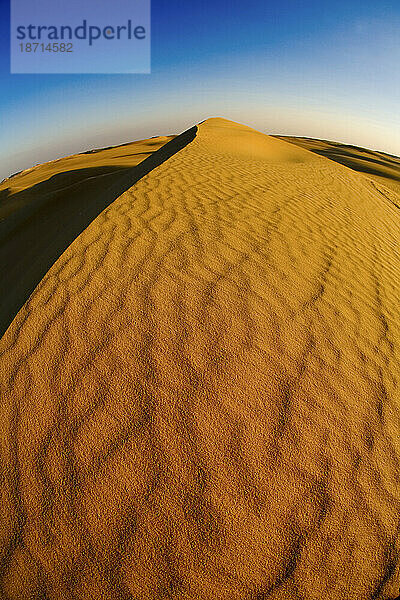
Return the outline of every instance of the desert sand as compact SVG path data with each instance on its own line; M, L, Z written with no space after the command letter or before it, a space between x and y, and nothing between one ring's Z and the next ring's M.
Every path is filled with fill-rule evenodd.
M307 149L217 117L197 126L195 137L113 200L76 236L42 278L0 340L0 442L2 510L0 518L0 597L9 600L162 600L388 600L400 595L400 318L400 194L383 183Z
M5 180L0 185L0 264L7 265L12 261L12 267L0 270L0 336L4 333L11 321L49 269L69 245L90 223L105 208L144 175L189 141L192 136L185 134L174 141L175 136L153 138L116 147L93 151L60 159L28 169Z
M98 177L113 172L113 167L122 172L123 167L129 168L138 164L176 136L161 136L105 148L96 149L50 161L20 172L0 182L0 192L7 191L9 198L15 194L51 179L58 184L57 188L65 187L65 183L71 184L89 177ZM5 213L11 212L9 202L4 207L2 202L0 216L4 217ZM63 179L56 179L55 175L65 174ZM83 172L84 169L91 169L91 171ZM69 179L65 176L68 172Z
M400 194L400 158L392 155L381 152L325 140L319 140L308 138L284 136L273 136L279 139L290 142L322 156L325 156L356 171L363 173L371 180L382 184Z

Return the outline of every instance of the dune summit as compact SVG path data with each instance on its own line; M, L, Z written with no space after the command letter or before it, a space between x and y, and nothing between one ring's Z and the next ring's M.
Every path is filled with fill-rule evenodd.
M321 155L223 119L210 119L197 126L195 138L113 200L65 249L12 321L0 342L2 511L1 516L0 590L7 600L39 599L148 600L386 600L398 597L400 586L400 408L399 377L400 221L397 192Z

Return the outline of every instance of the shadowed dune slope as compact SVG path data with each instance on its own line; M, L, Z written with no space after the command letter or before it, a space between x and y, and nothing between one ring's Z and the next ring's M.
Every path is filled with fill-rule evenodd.
M354 170L365 174L372 180L384 185L400 194L400 158L385 153L330 141L308 138L284 136L274 136L274 137L291 143L311 151L322 156L329 158Z
M51 266L68 246L89 224L100 212L149 171L166 160L194 137L196 127L178 136L159 137L114 148L94 151L61 159L29 169L4 181L0 187L0 264L10 267L0 271L0 335L2 335L26 300Z
M79 178L79 171L83 169L97 169L114 167L118 169L127 168L135 166L177 136L160 136L107 148L95 149L40 164L20 172L0 182L0 193L7 190L9 198L15 194L52 178L56 175L65 174L64 182L68 182L68 176L72 179L71 183L75 183ZM3 218L3 205L0 214Z
M400 211L366 177L308 151L222 119L210 119L199 125L195 140L145 176L107 207L72 243L47 273L1 339L1 535L0 576L2 598L9 600L41 599L144 600L388 600L400 594L400 404L399 383Z

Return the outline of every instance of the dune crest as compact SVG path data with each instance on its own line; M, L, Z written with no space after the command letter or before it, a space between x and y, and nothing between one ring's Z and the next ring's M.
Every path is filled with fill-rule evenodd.
M0 287L2 291L0 298L0 336L2 335L42 278L72 241L110 204L142 177L182 148L194 137L197 128L194 127L178 136L158 137L117 147L95 150L79 155L66 157L25 171L5 181L0 187L0 263L7 264L12 256L12 268L0 270Z
M199 125L195 139L141 179L106 208L66 249L31 295L0 341L0 445L2 473L0 588L6 600L40 599L145 600L386 600L398 597L400 586L400 400L399 385L400 219L397 207L386 201L368 179L325 158L226 120L211 119Z
M200 123L198 127L199 131L198 136L204 144L208 143L212 145L212 151L215 151L215 146L217 143L218 153L237 158L247 160L268 162L272 164L288 162L311 162L316 159L313 154L291 144L284 142L255 130L247 126L230 121L219 117L214 117Z

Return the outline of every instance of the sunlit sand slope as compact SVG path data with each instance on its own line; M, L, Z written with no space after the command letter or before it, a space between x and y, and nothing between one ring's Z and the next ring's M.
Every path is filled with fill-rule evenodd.
M61 159L29 169L6 180L0 186L0 265L12 264L12 268L0 269L0 337L48 270L72 242L104 209L148 172L194 138L195 132L193 128L181 136L158 137L113 148L94 151Z
M363 176L306 150L224 120L211 119L200 125L195 140L139 181L101 213L58 259L14 320L1 341L1 536L3 552L0 565L4 599L210 600L382 600L398 596L400 583L400 407L399 380L400 211Z
M372 180L384 185L390 189L400 194L400 158L385 153L330 141L299 137L273 136L279 139L290 142L320 155L328 158L364 174Z

